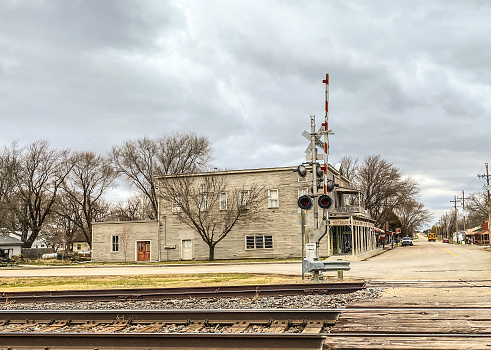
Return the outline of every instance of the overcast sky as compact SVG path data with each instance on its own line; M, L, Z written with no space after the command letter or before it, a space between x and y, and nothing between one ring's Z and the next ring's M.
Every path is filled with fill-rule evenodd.
M214 163L217 167L239 169L298 165L303 162L308 141L301 136L303 130L310 131L310 115L316 115L318 128L324 119L325 73L330 75L329 127L336 134L330 137L330 163L334 164L347 154L362 161L365 156L377 154L419 181L423 202L435 215L435 220L452 208L453 197L482 191L483 181L475 175L484 173L484 165L491 157L491 1L464 0L380 1L311 0L307 1L241 0L138 1L82 0L0 0L0 146L7 145L17 139L22 146L39 139L48 139L53 147L95 151L102 155L125 140L144 136L157 137L167 133L193 131L210 139L214 149Z

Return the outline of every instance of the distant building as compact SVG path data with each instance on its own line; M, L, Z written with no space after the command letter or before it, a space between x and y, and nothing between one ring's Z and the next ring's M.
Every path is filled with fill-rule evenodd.
M0 256L7 258L12 258L12 256L19 255L21 254L21 250L23 243L19 240L13 237L4 234L0 234Z
M211 174L224 177L230 186L252 186L259 183L264 189L264 200L260 208L260 215L252 222L238 222L225 238L215 248L215 259L240 259L300 257L302 253L301 226L297 201L299 196L310 193L310 179L301 179L294 171L296 167L275 168L221 171L210 173L191 174L198 180ZM92 232L92 261L165 261L188 260L207 260L209 248L196 231L179 221L173 203L169 203L160 198L158 221L106 222L94 222ZM338 186L330 194L334 201L333 206L329 209L330 231L321 241L319 251L321 258L331 255L361 254L376 249L376 238L373 222L363 209L360 191L351 187L341 168L328 166L328 175ZM174 175L156 177L158 184L172 180ZM307 234L314 220L313 211L308 211Z
M74 238L72 246L72 249L73 253L78 253L87 252L91 251L90 246L85 237L82 233L77 233Z
M474 234L474 240L475 244L480 245L490 245L490 234L489 230L488 221L483 221L481 225L480 229L476 230Z

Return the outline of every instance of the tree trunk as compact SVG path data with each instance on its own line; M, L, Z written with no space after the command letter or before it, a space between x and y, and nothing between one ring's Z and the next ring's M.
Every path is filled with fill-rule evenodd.
M33 243L39 235L40 229L36 229L32 230L31 234L26 240L24 243L23 248L31 248Z
M214 253L215 245L211 244L209 246L209 259L207 260L211 261L214 261Z

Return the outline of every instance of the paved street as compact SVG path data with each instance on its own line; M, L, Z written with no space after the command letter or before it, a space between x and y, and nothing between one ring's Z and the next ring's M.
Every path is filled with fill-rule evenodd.
M426 238L422 237L414 241L414 246L398 247L364 261L355 258L351 260L351 270L345 273L346 278L373 280L491 280L491 253L478 246L466 246L436 242L428 242ZM199 273L263 273L274 274L301 275L301 263L250 263L248 264L227 264L179 265L157 266L153 265L97 267L87 267L79 266L75 267L23 268L0 268L0 276L65 276L88 275L123 275ZM331 275L336 276L334 271Z

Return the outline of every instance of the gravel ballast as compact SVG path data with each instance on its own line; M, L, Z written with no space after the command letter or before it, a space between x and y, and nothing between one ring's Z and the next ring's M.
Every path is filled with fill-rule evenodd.
M199 299L193 298L182 299L148 300L101 302L73 302L39 303L22 303L8 302L0 305L0 310L119 310L174 309L313 309L344 308L349 303L372 300L380 297L382 292L381 288L369 288L352 293L327 295L322 294L308 295L264 297L259 296L250 298L203 298Z

